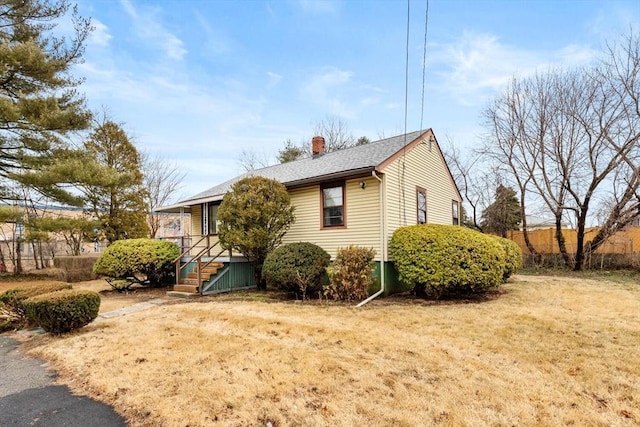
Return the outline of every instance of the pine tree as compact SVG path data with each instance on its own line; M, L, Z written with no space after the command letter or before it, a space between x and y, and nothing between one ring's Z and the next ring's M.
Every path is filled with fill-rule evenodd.
M102 122L96 126L84 144L87 155L85 162L89 163L93 162L93 166L85 167L85 170L93 168L95 172L93 184L86 184L81 187L94 217L100 222L100 229L106 239L110 242L123 239L146 237L148 233L148 226L146 220L146 205L145 201L146 191L143 185L143 175L140 169L141 165L141 159L139 153L121 126L105 118Z
M494 202L483 211L481 223L480 224L484 232L497 234L502 237L507 237L507 231L517 229L522 219L521 216L520 205L516 193L513 189L499 184L496 190Z
M40 179L38 172L55 162L58 151L67 148L66 137L70 132L85 129L89 126L90 112L86 109L84 97L75 90L80 81L70 74L71 67L82 60L84 42L92 29L89 21L78 16L75 7L72 11L75 32L71 39L55 37L52 33L57 20L69 12L69 3L65 0L54 1L38 0L0 0L0 199L15 199L12 187L24 185L52 198L65 201L72 199L59 183Z

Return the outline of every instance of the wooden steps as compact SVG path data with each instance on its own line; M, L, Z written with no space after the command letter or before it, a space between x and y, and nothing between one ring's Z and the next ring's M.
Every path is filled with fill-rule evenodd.
M203 284L211 279L211 277L216 275L220 269L225 265L220 262L213 262L203 268L200 274L201 281L198 283L198 274L195 272L188 273L186 278L180 279L178 283L173 286L172 290L167 292L167 296L185 297L185 295L192 295L194 296L200 293L200 289Z
M198 294L200 289L198 285L182 284L178 284L173 286L172 290L178 292L184 292Z

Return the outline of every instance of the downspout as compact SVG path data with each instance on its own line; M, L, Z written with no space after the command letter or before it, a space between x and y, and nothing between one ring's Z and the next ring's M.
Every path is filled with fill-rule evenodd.
M376 178L379 182L380 223L380 248L381 252L380 257L380 282L381 286L380 290L358 304L355 306L360 308L383 293L385 289L385 273L384 264L386 256L386 243L384 222L385 204L383 197L383 180L377 175L375 169L372 173L372 176Z

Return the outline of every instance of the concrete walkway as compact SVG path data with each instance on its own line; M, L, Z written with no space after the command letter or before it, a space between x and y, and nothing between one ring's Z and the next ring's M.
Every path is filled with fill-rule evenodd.
M120 316L139 311L160 305L164 304L167 300L161 298L157 298L147 301L138 303L116 310L100 314L96 320L103 319L107 319Z
M21 353L18 341L6 335L0 335L0 427L16 426L77 427L95 426L114 427L123 427L127 425L124 418L117 414L112 407L85 396L74 395L66 385L54 385L56 374L48 369L48 364L41 360L28 357ZM138 303L124 308L99 315L96 321L124 315L157 306L167 302L161 298ZM29 333L45 333L40 329Z

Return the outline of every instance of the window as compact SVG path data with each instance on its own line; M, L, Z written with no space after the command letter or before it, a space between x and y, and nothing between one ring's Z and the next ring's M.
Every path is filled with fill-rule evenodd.
M459 202L453 199L452 204L452 221L453 225L460 225L459 214Z
M344 182L340 183L336 183L326 184L321 187L322 203L322 214L323 218L322 223L323 227L327 227L344 226L345 222L344 211Z
M427 217L427 207L426 190L417 186L416 190L417 210L417 224L425 224Z
M211 203L202 204L202 226L203 234L217 234L217 212L219 205L209 204Z
M219 205L217 205L209 204L208 209L208 225L209 223L208 232L210 234L217 234L217 212Z

